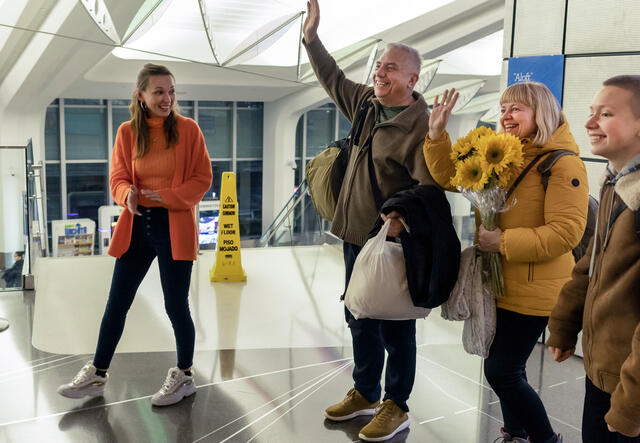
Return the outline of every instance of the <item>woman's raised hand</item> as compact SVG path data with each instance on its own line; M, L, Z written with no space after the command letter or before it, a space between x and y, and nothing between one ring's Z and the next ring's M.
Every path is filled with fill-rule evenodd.
M429 137L431 140L435 140L441 137L446 127L452 110L456 103L459 96L459 93L455 91L455 87L450 90L445 90L442 96L442 100L439 102L439 96L436 96L429 120Z

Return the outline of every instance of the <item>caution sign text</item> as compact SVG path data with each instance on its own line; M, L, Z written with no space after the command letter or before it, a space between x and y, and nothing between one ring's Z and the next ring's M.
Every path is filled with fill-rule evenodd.
M215 263L210 271L210 280L213 282L233 282L246 281L246 275L241 264L241 254L238 213L236 182L235 174L230 172L225 172L222 177L221 194L221 200L219 216L217 247Z

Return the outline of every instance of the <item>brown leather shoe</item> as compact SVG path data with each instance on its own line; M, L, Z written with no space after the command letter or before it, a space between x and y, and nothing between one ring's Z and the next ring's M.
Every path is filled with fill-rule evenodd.
M359 434L359 438L365 441L372 442L378 442L390 439L403 430L409 427L410 421L407 413L397 406L393 400L388 399L383 402L381 407L377 410L371 422L361 429Z
M329 420L338 421L345 421L361 415L374 415L376 408L381 405L379 400L375 402L371 403L354 388L351 388L348 392L345 398L340 402L329 407L325 411L325 415Z

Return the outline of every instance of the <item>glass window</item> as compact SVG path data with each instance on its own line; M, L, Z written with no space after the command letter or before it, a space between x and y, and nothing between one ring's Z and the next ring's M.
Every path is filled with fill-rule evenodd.
M213 160L217 158L232 158L232 110L199 109L198 123L204 135L208 151Z
M262 109L251 110L245 109L237 109L237 158L261 158L263 154L263 113Z
M233 103L230 101L198 101L199 108L200 107L222 107L231 108Z
M302 159L298 159L295 161L296 165L295 176L295 180L296 186L300 184L302 181L304 177L304 172L302 166Z
M340 112L339 117L339 126L338 139L342 139L348 136L352 125L350 121Z
M61 209L61 180L60 182L61 173L60 164L45 164L46 172L46 192L47 216L48 220L57 220L62 218Z
M125 106L128 108L129 104L130 106L131 100L129 99L113 99L115 100L111 100L112 106Z
M69 160L84 159L90 160L97 159L107 159L106 113L106 108L82 108L64 107L65 121L66 157Z
M264 106L263 102L237 102L236 104L237 108L244 108L259 109L263 109Z
M45 116L45 160L60 160L60 142L59 119L59 107L48 107Z
M49 246L51 249L51 220L57 220L62 219L61 202L61 172L60 164L45 164L46 182L46 197L47 219L49 242Z
M297 124L296 131L296 135L295 158L302 158L303 140L303 134L304 114L299 119Z
M182 116L187 117L193 119L194 117L194 111L193 107L189 107L181 106L180 105L179 112Z
M326 148L328 144L334 140L335 128L335 123L334 110L312 110L307 113L307 149L306 156L312 158Z
M179 102L178 100L178 112L182 115L189 118L193 119L194 115L194 102L192 101L184 101L180 100Z
M103 105L104 101L100 99L65 99L64 101L65 105Z
M240 228L240 236L246 238L256 238L260 236L262 231L262 160L258 161L238 161L236 177L238 209Z
M117 131L119 127L122 123L130 120L130 113L128 108L112 107L112 128L113 140L115 144L115 142Z
M88 218L93 219L98 226L98 207L108 204L108 185L107 180L108 176L106 163L92 163L90 164L67 164L66 168L67 174L67 202L68 218Z
M222 172L232 172L232 161L213 161L212 166L213 178L211 187L202 200L218 200L220 197L220 189L222 177Z

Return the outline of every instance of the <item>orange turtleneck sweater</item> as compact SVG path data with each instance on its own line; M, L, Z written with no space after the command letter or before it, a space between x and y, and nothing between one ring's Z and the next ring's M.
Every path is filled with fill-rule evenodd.
M164 131L164 118L148 118L146 121L149 127L149 133L150 149L143 157L135 159L135 172L139 190L146 189L156 191L166 188L170 188L175 170L175 158L174 147L167 149L167 142ZM159 206L163 204L148 198L139 193L139 204L146 207Z
M172 256L174 260L195 260L197 256L198 233L195 216L195 207L202 198L211 185L212 173L210 160L202 133L194 120L177 115L178 143L167 150L163 129L163 118L156 122L150 121L151 151L139 159L135 159L136 134L132 131L130 122L123 123L118 130L112 157L110 180L111 191L115 202L124 207L114 231L108 253L115 257L120 257L129 249L134 216L126 208L126 198L132 185L142 189L153 189L160 195L162 202L158 203L146 199L140 194L139 205L160 206L168 209Z

